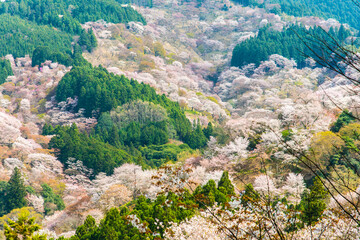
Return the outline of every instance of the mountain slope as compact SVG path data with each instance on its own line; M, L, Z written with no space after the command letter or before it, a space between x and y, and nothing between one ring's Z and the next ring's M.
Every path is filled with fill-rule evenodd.
M265 3L272 4L279 4L280 8L274 7L274 11L280 11L286 13L286 14L300 17L305 16L316 16L324 18L334 18L343 23L346 23L355 28L360 30L360 22L358 17L360 13L360 9L356 3L356 1L350 0L343 0L339 1L333 0L273 0L265 0Z

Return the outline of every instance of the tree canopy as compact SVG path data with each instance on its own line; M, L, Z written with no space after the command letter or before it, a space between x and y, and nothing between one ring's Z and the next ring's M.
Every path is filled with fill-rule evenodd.
M308 48L304 42L305 38L310 38L314 36L321 39L329 39L329 36L333 36L341 43L349 36L349 33L343 26L339 29L330 29L329 35L320 27L316 27L307 29L303 26L294 25L281 31L272 30L270 26L268 26L261 28L256 36L242 42L235 47L233 51L233 55L231 61L231 66L241 67L248 64L255 63L253 64L258 65L263 61L268 60L268 57L273 54L278 54L290 59L294 59L300 68L305 66L306 56L312 56L313 52ZM305 40L309 45L311 41ZM323 54L323 52L319 52L319 56ZM299 38L300 34L304 39ZM330 56L324 56L325 58Z

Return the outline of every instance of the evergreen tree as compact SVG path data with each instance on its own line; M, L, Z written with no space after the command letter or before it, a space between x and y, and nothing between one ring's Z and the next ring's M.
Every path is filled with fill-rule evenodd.
M314 223L320 218L326 207L326 205L325 201L328 195L328 193L324 187L320 179L317 177L314 182L310 189L310 192L306 191L303 195L302 199L300 203L300 208L302 213L300 217L303 223L307 225L310 225Z
M33 67L37 65L40 66L40 64L46 61L47 60L51 60L49 59L51 50L50 49L48 46L41 46L39 47L38 47L34 50L32 58L32 65Z
M4 83L6 81L7 77L13 75L12 67L11 66L10 61L5 59L5 60L0 59L0 84Z
M50 186L46 184L42 184L41 186L43 190L42 190L41 194L44 200L44 206L45 214L48 215L54 213L54 211L59 210L63 210L65 207L65 205L61 197L53 192L53 190ZM53 207L55 204L56 208Z
M91 28L88 32L89 38L90 46L88 46L88 48L90 52L95 48L97 47L97 40L94 33L92 29Z
M318 27L307 29L303 26L294 25L280 31L276 31L267 26L263 28L259 29L258 35L240 43L234 48L231 62L231 66L242 67L245 65L253 63L258 66L263 61L268 60L269 56L274 54L278 54L289 59L295 59L298 67L302 67L306 66L306 59L305 55L310 57L316 54L325 58L329 58L330 54L319 49L314 46L314 42L318 42L316 38L329 42L329 45L333 43L332 37L340 43L342 43L349 35L348 31L346 31L344 27L339 30L334 30L334 35L330 37L322 28ZM309 38L304 44L304 39L299 38L299 35ZM306 45L314 48L317 52L312 52Z
M339 116L335 123L331 126L330 130L333 132L339 132L340 129L345 126L354 121L355 121L355 117L347 110L344 110Z
M196 188L194 194L196 201L199 205L200 208L204 208L207 206L213 206L216 201L215 197L217 189L216 190L216 185L215 181L211 179L211 180L207 181L209 182L203 186L200 186Z
M5 197L5 208L6 212L9 212L14 209L21 208L27 205L27 203L25 199L26 194L27 195L23 180L21 174L20 170L16 167L13 172L5 191L6 196Z
M75 238L81 240L89 239L89 238L94 232L97 228L95 219L90 215L88 215L84 223L84 224L77 228Z
M229 176L228 171L224 171L220 180L218 184L218 190L222 192L223 194L228 195L235 195L234 187L229 178Z
M247 207L249 204L258 202L260 199L260 194L254 190L253 186L252 184L248 184L247 186L246 184L245 190L241 197L241 202L244 207Z
M209 137L213 135L213 126L211 122L209 122L207 128L204 128L203 130L204 134L208 140L209 139L211 138Z
M5 203L5 196L7 185L8 183L5 181L0 181L0 216L2 216L6 214L7 213Z
M355 28L359 29L360 23L359 16L360 12L360 8L358 8L356 1L352 0L343 0L339 1L329 0L268 0L265 2L275 4L279 6L276 10L280 16L281 12L294 16L298 17L309 16L315 16L320 17L326 19L333 18L337 20L342 23L346 23ZM238 1L240 0L233 0Z

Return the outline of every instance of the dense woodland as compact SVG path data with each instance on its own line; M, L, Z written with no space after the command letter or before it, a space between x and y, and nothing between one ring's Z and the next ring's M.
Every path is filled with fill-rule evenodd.
M165 141L160 139L166 139L170 135L173 128L177 137L187 143L193 148L203 148L206 144L206 137L198 124L194 128L191 122L187 119L179 104L170 100L164 95L157 95L155 89L146 84L139 83L135 80L129 80L124 76L120 76L109 73L104 67L80 66L74 68L67 74L66 74L60 82L56 94L57 101L64 101L70 97L74 98L77 97L78 101L77 108L84 108L86 116L94 115L100 118L102 113L108 112L115 108L136 100L140 100L158 105L163 108L166 112L164 120L157 123L137 123L133 124L129 122L130 126L122 126L121 128L132 128L135 133L143 127L147 127L145 132L151 132L160 134L158 137L147 140L141 140L145 143L164 143ZM108 128L101 128L109 132L112 128L112 123L102 123ZM139 141L135 139L131 142L136 146L140 145ZM103 117L102 121L108 121L108 118ZM122 141L129 143L128 139ZM120 130L118 125L117 127L115 123L115 127ZM138 107L138 111L142 111Z
M37 46L47 46L57 50L61 52L65 52L71 50L71 46L72 38L69 34L53 29L47 26L40 26L35 23L27 21L22 19L17 16L11 16L8 14L2 14L0 17L0 23L1 21L0 30L1 35L0 44L1 42L0 51L0 55L4 56L8 54L13 54L14 57L22 57L27 54L31 54Z
M118 149L95 138L90 138L85 134L80 133L75 124L70 127L64 127L56 129L55 132L44 129L44 134L52 134L56 133L57 136L52 138L49 146L59 151L57 155L59 160L66 165L69 158L73 158L82 162L87 167L92 169L95 175L100 172L104 172L110 174L115 167L128 162L132 162L133 157L125 152L124 150Z
M107 174L112 174L115 168L125 163L135 163L145 168L156 168L161 166L165 163L171 161L176 162L180 153L187 152L191 153L193 150L186 144L177 145L173 144L165 144L169 140L165 138L163 143L145 143L141 146L135 146L134 139L136 134L145 139L152 135L156 136L159 134L155 132L149 132L145 130L139 133L140 128L133 131L126 131L126 129L119 131L114 127L107 133L102 132L98 133L94 133L89 136L84 133L80 133L76 126L66 127L62 127L58 126L54 128L50 125L45 125L43 131L43 135L56 135L51 141L49 146L57 150L57 158L67 167L69 164L68 159L72 158L80 161L93 172L88 176L94 178L98 173L103 172ZM130 143L121 143L120 135L122 133L125 140ZM137 139L139 142L143 140L139 138Z
M54 1L48 0L44 1L36 0L14 0L12 1L7 1L0 4L0 13L7 13L13 15L17 15L24 19L40 24L52 26L71 34L80 34L82 30L80 23L84 23L90 21L96 21L102 19L109 22L120 23L125 23L131 21L137 21L145 23L145 21L143 17L131 7L123 7L113 0L102 1L98 0L87 1L83 0L79 1L71 0Z
M123 7L115 1L93 1L90 5L88 1L63 1L59 2L47 1L8 1L0 3L0 32L3 37L0 40L1 45L0 50L0 56L11 54L15 57L22 57L27 54L32 55L33 51L38 47L50 47L52 52L47 60L57 60L61 63L65 62L69 66L68 60L59 55L72 50L73 35L80 35L78 43L84 50L91 51L96 45L96 39L92 31L83 30L80 24L89 21L96 21L102 19L109 22L120 23L126 23L130 21L138 21L145 24L144 18L136 11L131 6Z
M13 70L12 72L11 64L9 60L0 60L0 84L4 83L7 77L13 75Z
M85 133L80 133L76 126L60 128L45 124L43 131L44 135L57 134L51 141L50 147L58 150L57 156L62 163L66 164L69 157L82 161L84 165L92 170L94 176L101 172L111 174L114 168L126 163L134 162L144 167L159 167L164 163L170 161L176 161L179 153L205 147L208 140L215 132L211 123L204 129L199 123L191 123L186 117L184 112L177 103L170 100L164 95L158 95L153 88L148 85L116 75L108 73L106 69L101 67L94 67L87 65L76 66L60 81L56 95L58 101L63 101L70 97L78 99L77 109L83 108L88 116L95 114L99 118L97 126L89 136ZM171 138L182 140L185 144L179 146L168 144Z
M334 18L342 23L346 23L355 28L358 29L360 28L360 22L358 17L360 13L360 9L356 6L356 1L350 0L344 0L340 1L332 0L272 0L266 0L265 3L278 3L280 6L280 8L275 8L271 11L278 13L283 12L289 15L298 16L316 16L326 18Z
M316 48L312 39L315 36L320 39L329 40L329 43L333 42L329 35L334 37L338 42L342 42L351 34L343 26L339 29L330 29L329 34L319 27L311 28L308 30L302 26L292 26L280 32L272 30L269 26L259 30L258 35L239 44L234 48L231 63L232 66L242 67L242 66L253 63L258 66L261 62L267 60L270 55L274 54L278 54L290 59L296 60L298 67L304 67L305 65L306 56L312 56L315 54L305 45L314 46L311 48L321 50ZM321 56L324 54L320 51L317 53ZM327 58L330 56L325 56L323 57Z
M149 7L153 7L153 0L115 0L118 2L122 4L131 4L139 6Z

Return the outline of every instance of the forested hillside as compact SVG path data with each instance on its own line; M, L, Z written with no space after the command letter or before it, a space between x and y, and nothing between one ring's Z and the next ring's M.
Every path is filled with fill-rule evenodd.
M21 57L27 54L31 55L36 47L51 47L53 52L58 52L63 53L72 51L73 35L79 35L80 39L77 43L85 49L90 51L96 46L95 37L92 31L83 30L80 24L89 21L96 21L102 19L109 22L120 23L126 23L130 21L138 21L145 24L144 18L135 10L131 6L123 7L115 1L71 1L67 0L58 2L33 0L25 1L7 1L0 3L0 20L1 26L0 33L4 36L1 40L0 56L11 54L16 57Z
M134 162L145 167L159 167L166 161L176 161L178 153L191 150L187 145L177 147L172 145L164 146L171 139L180 139L194 149L205 147L207 141L213 133L213 128L211 123L204 129L197 123L192 124L186 117L179 104L170 100L164 95L159 95L149 85L141 84L134 80L130 80L123 76L118 76L107 72L106 68L92 66L88 64L75 67L61 79L57 88L56 97L58 101L63 101L70 97L77 99L77 109L83 108L86 116L94 115L99 118L95 133L90 138L85 134L80 134L75 126L68 128L61 128L45 125L43 135L57 135L50 141L50 147L58 150L57 156L62 163L67 164L68 157L74 158L83 162L84 166L91 168L95 176L101 172L112 174L114 168L126 163ZM147 146L159 146L163 151L154 155L149 153Z
M102 239L196 240L281 239L359 239L360 166L359 65L357 32L346 24L356 25L350 3L346 6L334 1L228 0L221 1L207 0L58 0L6 0L0 4L0 240L35 239L73 240Z
M0 60L0 84L4 83L7 77L13 75L13 72L11 67L11 63L7 60Z
M68 34L51 28L47 26L40 26L35 23L26 21L22 19L17 16L12 16L8 14L2 14L0 17L1 24L0 27L0 31L2 36L0 40L1 44L0 49L0 55L4 56L8 54L12 54L16 57L22 57L26 54L31 54L36 47L41 46L46 46L50 47L55 50L62 52L71 51L71 47L72 37Z
M96 21L102 19L109 22L120 23L125 23L131 21L137 21L145 23L145 21L142 16L131 7L121 7L115 0L108 0L104 1L98 0L85 1L79 0L63 0L54 2L50 0L43 1L37 0L11 0L1 3L0 13L8 13L12 15L17 15L24 19L41 24L53 26L69 33L79 34L82 30L80 23L84 23L88 21Z
M317 27L307 29L303 26L292 26L280 32L272 30L270 27L267 27L260 29L257 36L249 39L239 44L234 48L231 63L232 66L242 67L242 66L253 63L258 66L263 61L267 60L271 54L278 54L287 58L296 60L298 67L303 67L306 65L305 61L308 56L313 56L315 59L316 54L323 56L325 58L329 58L330 56L324 53L314 45L314 40L308 40L317 38L325 41L332 42L334 37L339 43L343 43L346 38L350 36L350 32L342 26L340 29L330 29L329 34L321 28ZM313 52L307 45L312 46L312 50L316 48L317 52Z
M265 3L273 4L278 2L280 8L275 7L272 11L279 12L283 12L289 15L298 16L316 16L326 18L334 18L343 23L346 23L355 28L360 30L360 22L358 17L360 13L360 11L357 5L357 1L349 0L343 0L339 1L333 0L265 0Z

